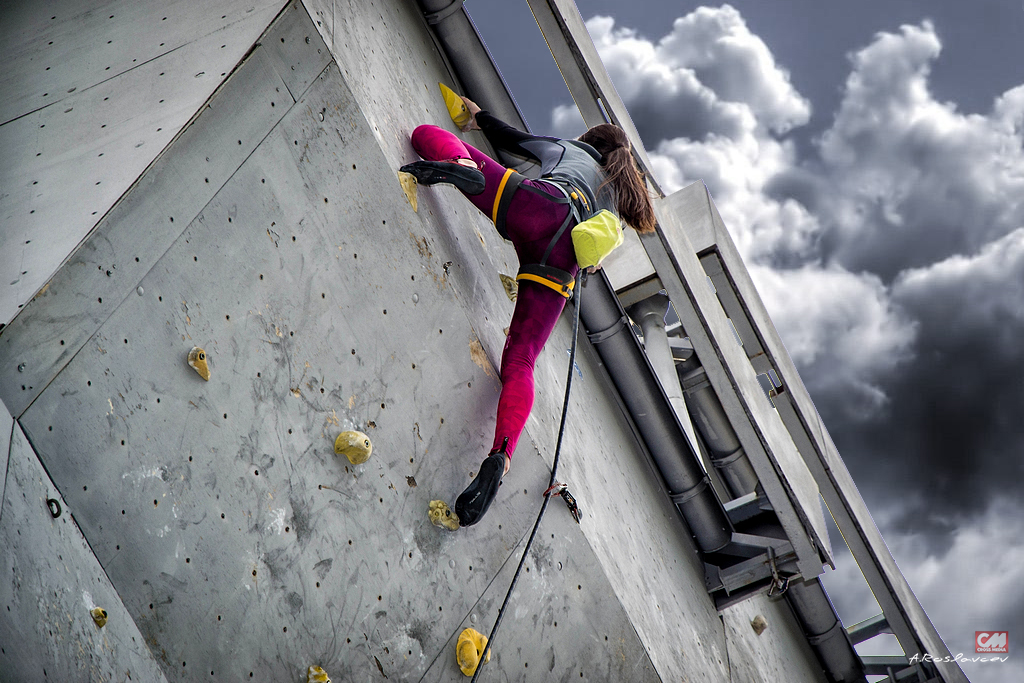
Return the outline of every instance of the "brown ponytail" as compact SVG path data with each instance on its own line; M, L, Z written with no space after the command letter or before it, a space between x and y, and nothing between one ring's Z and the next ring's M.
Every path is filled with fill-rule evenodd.
M630 143L624 131L616 125L606 123L595 126L581 136L579 140L593 146L602 156L602 165L608 179L601 185L611 184L617 195L617 210L620 218L640 233L649 233L655 230L656 221L644 178L634 161L630 149Z

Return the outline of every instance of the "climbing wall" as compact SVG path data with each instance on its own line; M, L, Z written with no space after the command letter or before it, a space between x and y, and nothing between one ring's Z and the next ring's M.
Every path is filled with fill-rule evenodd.
M396 166L413 159L407 135L421 121L449 125L435 83L453 83L414 3L292 3L268 18L253 50L104 216L88 239L0 336L0 398L17 421L0 421L11 446L0 523L7 577L0 585L0 680L36 679L49 662L64 681L132 675L132 680L304 680L307 666L318 663L336 680L461 680L453 648L463 627L490 630L546 487L564 387L571 326L565 315L537 364L538 397L514 465L484 523L452 533L431 526L425 513L431 499L454 501L490 445L499 386L496 371L512 307L497 274L515 274L515 254L479 213L451 188L420 189L415 213L397 181ZM561 471L584 508L580 526L556 500L545 520L481 680L727 680L734 670L797 681L821 679L785 605L763 601L718 615L703 587L703 570L690 539L637 439L593 348L582 341ZM352 428L368 434L374 453L357 466L332 451L335 436ZM209 358L209 382L185 363L194 346ZM767 616L768 632L757 637L748 625L755 612ZM102 630L88 616L95 604L110 615ZM63 515L53 519L47 498L59 500Z
M452 536L429 525L425 513L431 497L454 498L487 447L498 386L493 368L448 278L459 267L436 234L429 201L414 215L343 79L298 5L284 15L185 135L173 144L106 223L55 282L3 336L28 357L20 376L42 376L11 387L21 425L140 632L170 679L293 679L313 662L344 678L366 672L416 679L433 665L439 677L453 673L453 634L475 622L484 631L504 593L497 575L530 524L545 474L537 461L505 485L520 494L498 502L489 526ZM497 666L572 669L597 677L628 665L654 675L638 639L579 538L556 543L551 528L530 569L545 588L524 581L528 618L510 616ZM358 468L333 455L333 436L351 427L365 431L374 442L374 458ZM54 324L49 312L73 305L80 291L96 293L97 314L85 322ZM207 383L184 363L187 351L198 344L209 356L211 379ZM32 334L55 335L43 349L17 344ZM570 640L589 633L586 642L554 652L559 632ZM629 657L604 658L605 636ZM145 233L134 228L145 210L155 226ZM36 497L35 516L50 514ZM51 356L51 381L40 368Z
M5 440L0 461L4 466L6 493L0 513L0 543L5 550L0 568L4 578L0 583L0 600L5 613L0 621L0 680L124 680L129 673L135 680L162 681L166 680L143 638L66 507L66 502L53 485L17 424L11 435L9 414L5 420ZM107 624L99 628L90 613L97 608L105 611ZM6 436L10 435L9 463Z
M127 0L88 3L75 0L51 0L45 3L11 1L0 5L0 140L0 275L0 323L7 323L48 280L58 267L188 121L223 80L283 6L282 0L218 0L196 3L185 0L144 4Z

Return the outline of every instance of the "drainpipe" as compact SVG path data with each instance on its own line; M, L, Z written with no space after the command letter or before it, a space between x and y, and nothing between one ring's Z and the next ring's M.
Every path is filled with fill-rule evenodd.
M525 122L476 29L460 0L418 0L424 15L441 44L455 75L465 90L464 94L498 118L521 130L530 130ZM508 158L512 163L521 164L523 160Z
M792 581L785 595L802 626L808 641L825 667L830 681L846 683L860 683L866 681L862 662L853 648L846 631L836 614L819 580L816 578L806 582Z
M669 309L669 300L667 296L659 293L644 299L630 306L626 310L631 319L641 326L643 334L643 348L693 449L698 449L699 445L692 418L685 401L676 369L676 360L666 332L665 317ZM718 476L713 474L714 471L705 454L701 465L710 476L712 485L723 500L729 499L729 491L723 491L723 485ZM694 355L691 348L687 357Z
M754 492L759 483L758 478L735 433L716 394L711 386L704 368L698 365L699 359L692 357L687 363L679 368L679 377L691 416L707 445L713 463L735 498Z
M682 421L682 416L688 415L675 367L675 363L668 341L664 320L669 304L668 296L659 293L638 302L627 309L629 316L640 325L643 332L645 350L652 366L662 385L667 397Z
M701 551L708 553L721 549L731 541L731 525L708 479L686 439L682 427L646 357L633 336L628 319L604 273L599 272L587 279L581 299L581 321L637 426L669 489L671 497L689 526Z
M634 304L627 312L641 326L644 336L644 349L670 401L682 420L689 419L696 425L709 448L712 463L728 486L734 499L754 491L759 482L753 468L740 445L738 438L728 421L720 402L710 385L706 373L695 356L691 356L678 372L665 329L664 318L669 306L668 296L659 293ZM685 388L686 397L679 383Z

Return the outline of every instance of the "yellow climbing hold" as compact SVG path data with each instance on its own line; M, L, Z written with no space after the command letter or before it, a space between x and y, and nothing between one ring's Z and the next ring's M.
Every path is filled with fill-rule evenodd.
M460 96L452 90L440 82L439 86L449 113L453 122L460 129L468 123L471 117L467 107Z
M94 607L90 612L93 619L99 628L104 627L107 622L107 613L105 609L98 607Z
M204 380L209 381L210 377L210 373L208 365L206 352L201 347L193 347L190 351L187 359L188 365L194 369Z
M418 212L417 189L417 182L415 176L409 173L399 171L398 175L400 182L402 188L408 201L415 212Z
M312 665L308 667L307 678L307 683L331 683L331 680L323 669L319 666Z
M354 431L347 431L339 434L335 441L334 448L336 454L346 456L352 464L361 464L366 462L369 458L372 452L372 443L365 433Z
M511 302L515 302L517 298L518 290L517 282L514 278L504 274L499 274L499 277L507 295Z
M473 676L481 660L481 654L487 646L487 637L478 632L472 628L466 628L460 635L457 643L456 656L457 662L464 675ZM490 649L488 648L483 656L483 664L489 662L490 656Z
M428 516L431 522L436 526L450 530L455 531L459 529L459 521L457 516L443 500L432 500L429 504Z

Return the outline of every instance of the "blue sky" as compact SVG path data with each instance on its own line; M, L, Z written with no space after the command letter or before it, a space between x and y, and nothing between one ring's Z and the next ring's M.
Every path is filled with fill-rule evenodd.
M1024 349L1024 78L1018 66L1024 62L1024 5L985 0L968 4L917 0L828 3L794 0L702 6L696 3L579 1L577 6L642 137L662 187L670 192L700 179L707 184L823 417L901 568L953 653L972 654L974 630L1010 630L1011 650L1024 629L1024 420ZM575 136L582 125L525 4L470 2L466 5L534 132ZM876 613L854 564L841 556L838 570L823 577L834 603L847 625ZM964 666L974 682L1024 680L1024 665L1012 660L1008 664ZM870 646L893 650L895 641Z

